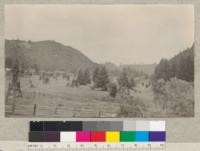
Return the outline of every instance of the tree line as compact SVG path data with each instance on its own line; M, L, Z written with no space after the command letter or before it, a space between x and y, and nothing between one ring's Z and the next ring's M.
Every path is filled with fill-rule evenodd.
M122 90L122 88L127 90L128 91L136 86L135 79L130 74L129 76L130 70L130 68L125 68L123 69L118 77L116 82L113 82L110 78L108 71L105 66L100 66L95 68L92 74L90 72L88 69L83 70L79 70L77 77L77 81L79 84L80 85L84 85L91 84L93 81L93 87L94 89L98 89L102 91L109 91L110 95L110 96L115 97L117 93L117 92Z
M77 81L80 85L84 85L91 84L92 81L94 84L95 89L96 88L100 88L102 91L106 91L107 90L107 86L109 82L109 77L107 69L103 66L99 66L101 67L96 67L93 72L92 74L91 74L89 69L81 70L78 71L77 80Z
M194 80L194 45L191 46L191 47L181 52L172 58L168 60L169 59L162 59L155 69L154 76L155 79L162 79L166 81L170 80L173 76L174 77L187 81L193 82Z

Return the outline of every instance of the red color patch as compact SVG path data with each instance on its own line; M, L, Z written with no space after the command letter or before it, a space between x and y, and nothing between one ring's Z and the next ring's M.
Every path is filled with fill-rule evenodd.
M106 134L105 132L91 132L91 142L105 142L106 140L106 136L105 138Z

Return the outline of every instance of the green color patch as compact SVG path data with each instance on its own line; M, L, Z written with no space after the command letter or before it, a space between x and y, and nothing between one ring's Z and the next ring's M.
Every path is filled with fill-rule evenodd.
M120 134L120 142L131 142L135 141L135 132L131 131L121 131Z

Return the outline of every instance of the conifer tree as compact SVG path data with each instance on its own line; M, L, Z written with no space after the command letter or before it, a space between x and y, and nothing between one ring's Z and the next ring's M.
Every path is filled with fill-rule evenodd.
M84 72L84 76L83 74L84 77L83 78L85 86L86 84L90 84L91 82L90 76L90 72L89 69L86 69Z
M107 91L108 84L109 82L109 78L107 70L104 66L102 67L101 67L95 71L94 72L93 78L95 85L96 88L101 88L102 91Z

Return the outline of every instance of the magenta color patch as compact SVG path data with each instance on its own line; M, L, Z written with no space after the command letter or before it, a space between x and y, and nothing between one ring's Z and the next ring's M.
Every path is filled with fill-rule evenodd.
M79 142L90 142L90 132L84 131L77 131L76 134L76 141Z

